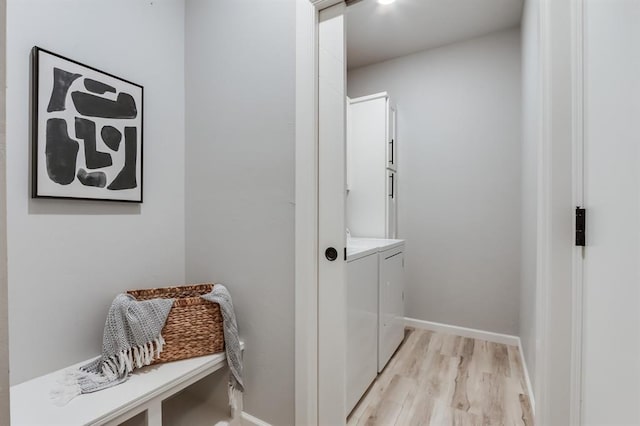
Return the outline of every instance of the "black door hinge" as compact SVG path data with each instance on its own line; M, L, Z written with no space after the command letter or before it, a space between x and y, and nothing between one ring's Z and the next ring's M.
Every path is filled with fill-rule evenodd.
M578 246L582 246L582 247L586 246L586 209L580 207L576 207L575 228L575 245Z

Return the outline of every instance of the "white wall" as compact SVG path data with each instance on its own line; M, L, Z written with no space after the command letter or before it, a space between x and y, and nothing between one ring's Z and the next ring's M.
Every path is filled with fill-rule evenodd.
M275 425L294 424L294 181L295 99L295 2L284 0L222 1L188 0L186 8L186 136L186 236L187 280L192 281L211 280L227 284L234 298L240 333L247 343L245 354L245 411Z
M640 25L640 2L629 0L589 0L585 2L585 127L585 201L588 225L584 275L584 302L583 425L623 425L640 424L640 410L637 403L640 398L640 271L638 260L640 256L640 120Z
M184 282L184 2L180 0L158 0L151 2L80 0L8 0L7 50L7 99L8 217L11 380L14 384L100 353L105 314L113 297L125 289L160 286ZM144 132L144 205L98 202L31 200L29 196L29 51L35 44L143 85L145 89Z
M520 111L521 105L520 34L518 28L349 71L348 94L352 97L388 90L398 108L399 192L399 237L407 239L407 278L406 311L409 317L511 334L518 334L520 300L521 148Z
M524 355L532 384L535 388L536 321L537 237L538 202L537 198L538 184L537 162L540 137L540 67L539 16L540 0L527 0L524 5L521 29L522 55L522 225L520 316L520 325L518 334L521 338Z
M6 241L6 155L5 120L5 92L6 72L5 68L6 36L5 31L0 31L0 425L9 425L9 367L8 336L8 312L7 289L7 264ZM6 0L0 0L0 27L5 28L6 22Z

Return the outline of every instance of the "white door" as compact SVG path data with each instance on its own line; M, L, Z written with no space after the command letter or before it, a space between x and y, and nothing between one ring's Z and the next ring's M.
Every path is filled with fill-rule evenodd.
M640 425L640 297L640 0L585 0L584 29L585 168L584 193L587 212L587 244L584 261L583 386L582 423L586 425Z
M319 48L319 109L318 162L319 178L318 219L318 417L318 425L340 425L346 422L346 372L346 263L344 257L346 245L346 224L345 203L346 183L345 91L346 73L343 3L320 11L318 34Z

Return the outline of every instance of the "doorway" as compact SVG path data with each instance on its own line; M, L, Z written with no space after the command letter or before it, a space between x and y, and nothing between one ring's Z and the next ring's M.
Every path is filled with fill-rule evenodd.
M305 125L297 127L296 250L296 421L301 424L333 424L344 422L347 410L344 406L344 356L340 346L345 344L344 332L338 328L344 302L335 299L344 297L344 269L335 261L327 260L326 250L333 247L339 253L345 245L343 210L323 212L323 205L343 206L344 170L344 133L331 126L325 129L322 109L331 104L323 103L321 86L333 84L333 94L345 91L344 86L330 79L344 77L339 70L327 75L328 69L323 68L323 57L336 61L336 53L322 52L323 30L329 27L343 31L332 35L328 40L345 48L344 15L347 4L337 1L300 1L298 16L297 79L298 122ZM540 14L533 24L539 33L541 41L535 66L539 70L540 120L536 124L535 148L539 155L534 165L537 172L536 212L533 216L539 225L536 230L535 299L532 303L535 314L535 357L540 361L536 368L536 388L543 398L538 421L556 414L568 423L568 398L562 397L549 401L543 396L554 383L562 383L562 388L569 389L570 374L558 366L569 366L570 350L552 358L547 350L547 342L556 342L571 335L564 332L570 327L566 314L549 305L549 301L570 291L571 261L571 221L573 206L567 209L563 202L571 199L571 185L568 199L554 199L551 188L566 190L566 182L560 182L556 188L552 171L562 168L572 169L570 157L556 155L554 164L550 162L552 149L564 152L570 142L558 129L549 130L552 115L547 107L550 102L566 102L572 95L563 93L552 98L550 92L551 80L558 84L560 71L548 73L547 56L566 55L567 43L549 53L550 28L566 28L570 13L558 14L551 20L552 10L540 2L530 1ZM326 170L332 175L329 181L332 189L323 194L334 201L323 202L322 160L323 151L332 153L331 163ZM550 253L560 247L569 251L569 260L564 257L551 265ZM322 302L324 290L337 310L328 309ZM324 223L332 229L326 234L321 225L323 214L334 218ZM334 116L334 123L345 120L336 102L333 109L339 111L340 117ZM563 329L551 329L550 324L562 324ZM553 232L568 238L553 238ZM328 282L322 277L333 277ZM335 144L332 148L323 143ZM315 235L310 229L319 230Z

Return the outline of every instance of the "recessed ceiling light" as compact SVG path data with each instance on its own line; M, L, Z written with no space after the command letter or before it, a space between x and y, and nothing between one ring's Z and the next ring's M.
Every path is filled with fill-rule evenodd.
M382 5L386 5L391 4L395 2L395 0L377 0L378 3Z

